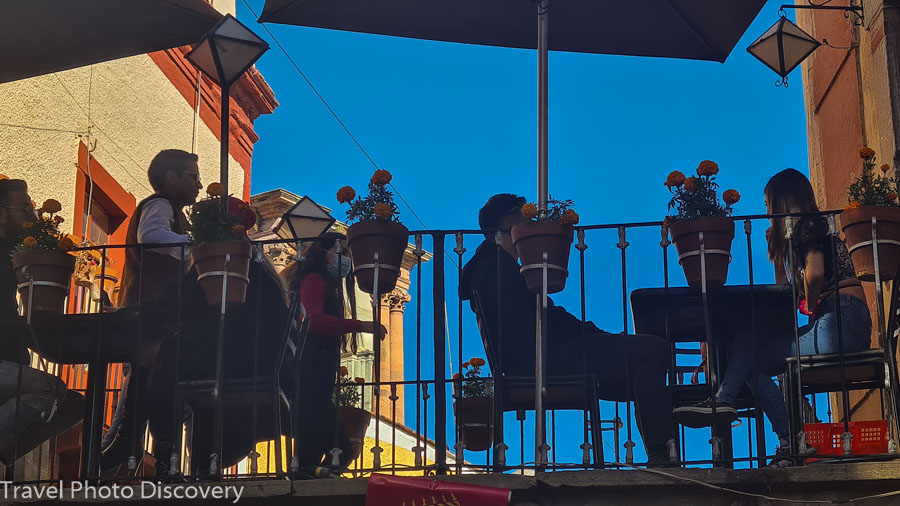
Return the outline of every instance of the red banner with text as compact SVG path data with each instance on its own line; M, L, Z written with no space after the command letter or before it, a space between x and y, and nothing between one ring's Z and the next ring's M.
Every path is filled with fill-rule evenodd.
M366 506L506 506L510 498L510 490L506 489L441 481L434 479L373 474L369 479L367 491Z

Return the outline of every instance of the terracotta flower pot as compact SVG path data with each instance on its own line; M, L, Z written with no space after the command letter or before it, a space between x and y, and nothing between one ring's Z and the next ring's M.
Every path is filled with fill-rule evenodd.
M574 227L554 221L539 221L525 223L512 227L511 236L522 265L521 272L526 282L528 289L534 293L541 293L543 284L543 253L547 253L548 270L547 275L547 294L558 293L564 289L567 276L569 256L574 233Z
M734 221L724 217L702 217L694 220L681 220L674 223L670 226L671 235L679 256L679 262L682 266L688 284L691 288L702 289L702 271L700 249L700 231L704 236L707 289L719 287L725 284L727 277L731 246L734 235Z
M30 312L45 312L63 314L65 307L65 299L69 292L70 281L74 271L75 257L67 253L59 251L51 251L33 250L15 254L12 259L18 285L18 292L21 297L26 315ZM35 284L26 285L29 281Z
M219 306L222 302L223 281L226 276L226 256L230 254L227 265L227 283L225 297L226 304L244 303L249 283L249 266L251 254L251 243L241 241L223 241L225 242L209 243L192 248L191 253L192 261L197 270L199 282L209 306Z
M346 462L352 461L359 457L363 448L366 431L371 421L372 415L367 411L359 408L344 406L338 406L338 415L341 426L348 438L350 443L349 454L342 455L342 459Z
M395 286L400 273L400 269L408 242L409 231L406 227L399 223L386 220L367 220L355 224L349 227L347 234L348 245L351 255L355 277L362 291L370 294L374 293L375 261L375 253L378 253L379 270L378 275L378 294L384 294L390 292Z
M866 206L844 211L840 216L841 222L846 244L849 250L858 278L864 281L875 281L875 267L872 244L872 218L876 217L880 277L882 281L892 280L896 274L900 260L900 207L876 206Z
M461 442L465 444L465 449L471 451L485 451L491 447L493 431L493 399L489 397L471 397L457 400L453 405L454 411L458 422Z

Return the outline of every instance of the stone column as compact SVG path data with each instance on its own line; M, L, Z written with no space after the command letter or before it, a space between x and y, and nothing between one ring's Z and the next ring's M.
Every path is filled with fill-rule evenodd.
M390 312L389 325L385 323L389 330L389 336L391 353L389 363L391 381L399 382L404 380L404 354L403 321L405 306L412 298L405 290L395 290L386 296ZM400 424L404 423L404 389L403 385L397 385L397 395L396 416L395 421ZM390 404L387 409L391 409ZM389 416L392 411L388 411Z

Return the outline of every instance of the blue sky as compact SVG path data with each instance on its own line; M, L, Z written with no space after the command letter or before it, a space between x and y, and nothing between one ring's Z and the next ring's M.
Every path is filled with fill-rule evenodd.
M550 194L557 198L573 199L584 224L654 221L664 218L669 194L662 184L670 170L693 171L702 159L715 160L721 166L720 186L739 190L744 199L735 206L737 214L765 213L762 190L769 176L788 166L808 173L806 128L800 71L794 71L789 88L775 87L777 76L746 52L746 47L777 20L778 1L768 3L725 63L564 53L550 54ZM489 196L502 192L519 193L533 200L536 193L536 52L395 38L279 25L267 25L378 165L394 173L393 185L429 229L477 228L477 211ZM344 184L363 190L374 169L276 46L257 63L281 104L273 115L260 117L254 126L261 137L254 150L252 193L283 187L334 209L339 219L346 208L335 201L335 191ZM590 232L586 264L588 315L599 327L616 333L623 329L620 268L616 232ZM629 232L628 289L663 285L658 228ZM423 376L432 376L431 267L423 268ZM457 332L456 267L447 260L447 300L453 362L457 365ZM753 236L756 282L771 282L773 272L764 257L764 222L756 222ZM415 379L415 305L419 297L414 291L405 322L407 379ZM463 358L484 355L473 317L464 307ZM744 240L736 243L729 284L743 284L748 280ZM580 428L557 442L561 459L580 461ZM689 431L687 445L690 458L708 458L708 431ZM555 300L576 313L580 303L576 279ZM507 419L510 462L518 462L518 430L512 413ZM273 42L240 0L237 16L261 36ZM402 220L411 230L424 228L400 202ZM580 423L580 413L559 414L557 423ZM414 394L407 392L407 423L413 426ZM672 285L685 284L672 254ZM467 259L480 242L474 237L466 240ZM611 403L602 403L603 419L615 411ZM264 0L248 0L254 11L260 12ZM747 440L743 427L735 431L736 441ZM526 439L526 461L533 459Z

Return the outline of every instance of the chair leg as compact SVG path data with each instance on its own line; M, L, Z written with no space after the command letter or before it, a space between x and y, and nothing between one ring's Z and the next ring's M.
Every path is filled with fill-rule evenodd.
M273 424L275 443L276 476L281 479L284 475L282 468L282 444L281 446L282 436L281 409L280 398L278 394L278 385L275 385L274 390L273 402L274 408L274 419ZM288 462L291 460L288 457Z
M796 456L799 452L799 441L797 437L802 425L802 421L800 411L801 407L796 405L796 400L798 397L798 390L803 388L795 383L797 365L793 363L788 363L784 377L785 391L787 398L786 404L788 408L789 416L789 437L791 454Z
M592 447L594 462L596 468L603 468L605 463L602 435L602 425L599 407L599 401L595 398L591 405L590 412L590 419Z

